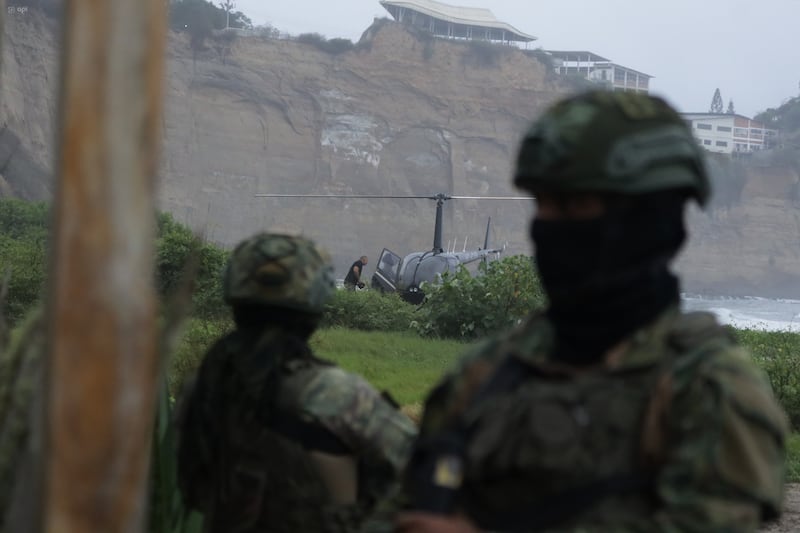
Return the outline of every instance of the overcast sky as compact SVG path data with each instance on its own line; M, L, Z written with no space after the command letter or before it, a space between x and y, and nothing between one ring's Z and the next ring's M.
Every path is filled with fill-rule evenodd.
M627 67L652 75L651 92L665 97L682 111L708 111L715 88L720 88L725 105L732 99L737 112L750 116L800 93L800 0L550 0L451 0L449 4L489 8L499 20L509 23L521 31L539 37L531 46L559 50L589 50ZM237 8L252 18L255 24L269 23L282 31L293 34L316 32L329 37L344 37L356 41L376 17L389 16L377 0L236 0Z

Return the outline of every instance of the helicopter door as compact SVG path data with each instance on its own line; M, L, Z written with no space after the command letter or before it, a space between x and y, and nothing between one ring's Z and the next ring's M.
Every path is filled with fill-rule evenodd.
M401 258L396 254L385 248L384 248L379 258L376 270L372 277L372 286L384 292L393 292L397 290L398 271L401 263Z

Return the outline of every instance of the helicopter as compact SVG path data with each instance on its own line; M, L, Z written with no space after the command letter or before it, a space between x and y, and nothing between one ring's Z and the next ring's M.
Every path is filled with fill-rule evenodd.
M443 207L445 201L455 199L482 200L530 200L534 197L510 196L454 196L440 193L430 196L401 196L318 194L256 194L255 197L286 198L296 197L315 198L407 199L428 199L436 201L436 209L433 242L431 250L412 252L402 257L388 248L383 248L378 260L376 269L371 279L371 287L385 293L398 293L404 300L416 305L422 303L425 297L422 287L424 283L437 283L446 272L455 272L459 266L499 256L506 248L489 248L489 240L491 217L487 221L486 232L483 246L477 250L467 251L465 245L463 251L445 250L442 245L442 229Z

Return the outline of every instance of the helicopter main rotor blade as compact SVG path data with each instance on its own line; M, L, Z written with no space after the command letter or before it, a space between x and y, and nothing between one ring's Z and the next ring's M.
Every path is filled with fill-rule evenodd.
M360 198L369 199L426 199L437 200L464 199L487 200L532 200L536 198L532 196L452 196L444 194L431 195L427 196L407 195L358 195L336 194L280 194L258 193L253 196L258 197L287 198L291 197L306 198L349 198L356 199Z
M437 199L433 196L415 196L405 195L401 196L381 195L352 195L330 194L270 194L260 193L253 196L258 197L273 197L278 198L293 197L316 198L348 198L381 199Z
M536 198L532 196L448 196L447 199L465 199L488 200L533 200Z

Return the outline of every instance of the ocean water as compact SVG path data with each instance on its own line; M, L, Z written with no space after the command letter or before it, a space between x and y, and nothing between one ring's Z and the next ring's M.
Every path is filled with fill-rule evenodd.
M688 294L681 295L683 309L687 311L708 311L714 313L721 322L739 328L756 329L772 331L793 331L800 332L800 300L782 299L772 299L756 297L716 297Z

